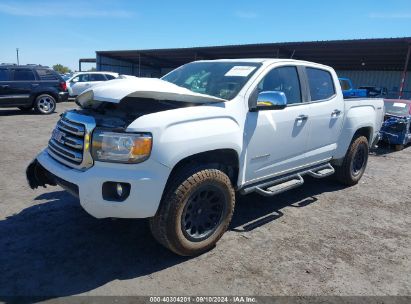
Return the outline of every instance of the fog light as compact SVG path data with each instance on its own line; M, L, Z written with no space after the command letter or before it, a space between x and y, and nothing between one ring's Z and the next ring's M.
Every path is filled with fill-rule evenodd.
M109 181L111 182L107 182L103 183L102 190L102 195L104 200L121 202L128 198L130 191L131 186L129 183L115 182Z

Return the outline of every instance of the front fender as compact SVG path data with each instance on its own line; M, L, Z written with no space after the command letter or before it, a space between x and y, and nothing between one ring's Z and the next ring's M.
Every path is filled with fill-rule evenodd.
M176 123L168 126L157 140L158 149L154 153L159 162L171 168L173 167L181 160L192 155L208 151L220 149L234 149L240 156L242 137L239 125L232 119L225 117L214 117L209 118Z
M153 136L153 149L150 157L154 159L167 167L172 168L181 160L192 155L208 151L220 149L231 149L241 156L242 139L243 135L240 124L235 117L240 117L237 113L237 109L234 104L229 105L223 104L208 105L184 108L154 113L142 116L135 120L127 129L127 131L136 132L150 132Z

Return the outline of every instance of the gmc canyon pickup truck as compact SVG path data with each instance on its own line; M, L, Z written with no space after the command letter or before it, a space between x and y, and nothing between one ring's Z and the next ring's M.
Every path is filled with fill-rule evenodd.
M265 196L272 196L303 184L305 175L321 178L334 174L339 181L346 185L354 185L360 180L366 167L369 148L377 139L383 118L383 100L356 99L344 100L336 72L328 66L302 61L279 59L237 59L233 60L198 61L181 66L160 79L142 78L115 80L95 86L77 97L76 102L81 108L65 112L55 127L48 145L29 165L26 172L29 185L33 188L49 185L60 185L79 198L81 206L95 218L148 218L152 234L161 244L180 255L197 255L213 247L227 229L233 215L236 193L245 194L256 192Z

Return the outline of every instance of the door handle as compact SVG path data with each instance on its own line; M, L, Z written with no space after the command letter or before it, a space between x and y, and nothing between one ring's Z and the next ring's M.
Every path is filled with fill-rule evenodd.
M32 84L32 87L36 87L40 85L39 84Z
M336 117L340 115L341 113L341 111L337 109L335 109L331 114L332 117Z
M302 115L304 114L300 115L295 119L298 121L304 121L308 119L308 115Z
M11 87L8 85L1 85L0 87L4 89Z

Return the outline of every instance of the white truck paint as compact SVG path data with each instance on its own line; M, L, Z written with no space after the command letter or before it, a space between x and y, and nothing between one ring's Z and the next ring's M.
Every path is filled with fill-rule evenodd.
M281 180L288 176L311 174L310 168L331 164L341 167L351 144L358 134L366 136L370 146L377 138L383 118L383 100L356 99L344 100L337 76L333 69L323 65L302 61L279 59L233 59L234 60L200 61L207 63L223 64L236 63L235 67L225 74L229 77L245 77L249 73L240 67L255 64L255 70L236 95L229 101L221 97L198 93L163 80L138 78L134 79L115 80L95 86L78 97L77 103L83 107L96 108L103 103L119 104L126 99L131 103L140 103L142 99L175 101L194 105L150 113L136 117L123 130L127 133L150 133L152 137L152 149L149 158L141 163L131 164L105 162L94 160L88 168L79 169L63 163L46 148L37 157L35 162L49 173L78 187L78 194L82 207L94 217L144 218L156 216L167 183L172 182L174 168L194 156L215 151L231 151L235 165L232 169L234 189L247 193L281 176ZM249 102L254 100L253 93L270 72L281 67L293 67L298 73L302 102L289 104L283 109L257 109ZM311 89L307 72L308 68L327 72L331 75L332 83L325 82L321 85L334 87L334 93L326 98L313 101ZM103 199L102 192L103 184L108 181L130 183L130 194L124 201L116 202ZM28 171L28 179L32 187L47 184L45 180L33 180L33 174ZM81 117L88 114L67 112L65 116L81 124ZM89 146L92 139L86 136L84 144ZM183 254L172 246L167 246L174 251ZM102 116L111 116L108 112Z

